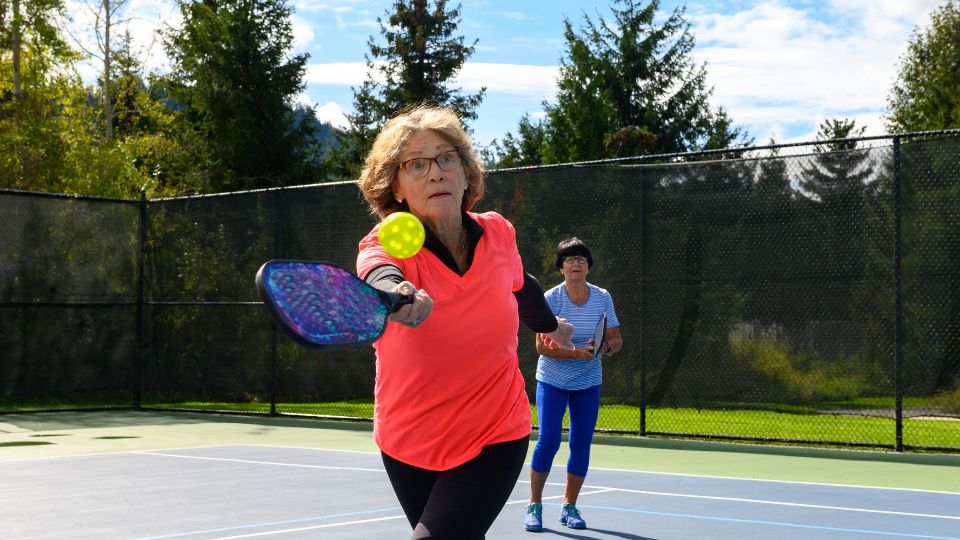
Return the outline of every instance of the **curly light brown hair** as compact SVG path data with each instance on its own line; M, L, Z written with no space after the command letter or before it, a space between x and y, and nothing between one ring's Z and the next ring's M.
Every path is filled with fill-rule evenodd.
M394 197L393 185L396 180L401 156L412 134L422 131L431 131L455 147L459 154L467 183L467 188L461 204L462 210L469 210L482 198L484 191L483 163L475 154L472 144L459 116L450 108L418 105L402 111L386 123L378 134L366 159L359 180L360 189L372 212L382 218L394 212L407 210L406 203L398 203Z

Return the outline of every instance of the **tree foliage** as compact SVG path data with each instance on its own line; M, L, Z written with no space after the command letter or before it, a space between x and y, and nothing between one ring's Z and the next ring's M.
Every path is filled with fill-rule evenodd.
M219 171L214 179L213 189L220 190L266 187L302 182L303 178L293 178L292 171L299 170L300 149L309 139L311 124L297 123L291 100L304 88L303 77L308 56L304 54L288 56L293 38L291 19L292 10L284 0L208 0L201 2L178 0L184 21L182 29L167 32L165 46L174 65L168 80L171 95L185 110L185 119L203 134L220 160Z
M347 176L355 176L380 126L399 111L412 105L426 103L451 107L465 120L476 119L475 109L481 102L486 89L482 88L477 94L465 94L450 84L474 50L477 40L467 46L464 37L455 35L460 21L460 6L448 10L446 0L415 0L407 2L396 0L386 19L378 18L383 43L379 44L372 36L368 42L370 52L366 56L368 73L365 82L354 90L354 113L347 115L350 126L340 137L340 150L337 157L340 173Z
M954 0L949 0L933 13L929 26L916 28L909 42L906 54L900 60L899 73L888 98L888 131L901 132L944 129L960 127L960 5Z
M70 73L69 65L79 57L67 44L53 21L63 13L63 3L59 0L48 0L26 3L0 1L4 15L0 20L0 180L2 187L32 190L60 191L72 171L64 164L71 147L70 135L84 132L82 87L76 77Z
M542 154L544 142L543 121L533 122L529 114L521 118L518 128L518 136L514 137L510 132L505 137L501 143L493 145L499 150L499 154L495 154L486 158L494 165L503 168L540 165L545 162Z
M863 166L867 155L861 152L849 152L857 148L858 144L856 140L849 140L863 135L866 127L857 128L854 120L828 119L820 124L816 140L824 142L814 148L817 157L811 166L804 169L805 175L799 186L808 194L820 202L829 202L842 200L852 204L851 198L860 199L865 188L865 181L869 178L871 171Z
M576 30L569 19L564 20L565 55L561 62L561 71L555 104L545 103L546 117L542 124L542 136L523 126L518 137L530 140L515 146L530 146L542 138L543 151L529 155L540 155L549 163L721 148L745 144L745 134L733 124L724 109L711 110L709 101L712 91L706 84L706 65L696 65L691 56L695 41L681 6L663 18L660 13L660 1L614 0L611 6L612 18L594 20L584 14L582 27ZM504 146L500 151L506 159L512 151Z

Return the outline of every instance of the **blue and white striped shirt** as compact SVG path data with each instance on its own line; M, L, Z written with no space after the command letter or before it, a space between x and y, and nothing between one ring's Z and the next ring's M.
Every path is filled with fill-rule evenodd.
M588 345L602 314L607 313L607 329L619 326L611 295L604 289L587 283L589 291L587 301L582 304L574 304L562 283L545 292L545 300L555 315L564 318L574 326L572 341L578 348ZM564 390L581 390L602 384L602 363L600 358L589 361L571 359L557 360L543 355L539 357L536 375L537 380Z

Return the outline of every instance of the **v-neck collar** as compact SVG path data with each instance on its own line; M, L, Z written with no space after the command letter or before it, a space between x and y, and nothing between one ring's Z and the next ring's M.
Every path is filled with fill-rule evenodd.
M467 263L465 271L461 274L453 256L435 233L431 230L429 226L425 226L425 240L422 248L428 249L432 253L446 266L457 275L463 276L472 266L474 256L476 247L484 233L483 227L478 223L465 211L461 211L462 222L467 233Z

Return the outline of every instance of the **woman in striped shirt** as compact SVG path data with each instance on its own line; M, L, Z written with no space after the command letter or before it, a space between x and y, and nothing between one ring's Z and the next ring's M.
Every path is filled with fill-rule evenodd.
M570 411L569 444L570 448L565 495L559 521L568 528L583 529L587 527L575 505L588 469L590 447L598 416L602 375L601 355L614 355L622 348L622 339L612 299L607 290L588 283L586 279L594 262L589 249L579 238L573 237L560 242L557 248L555 265L564 277L563 282L545 293L545 299L555 315L569 321L574 327L573 341L576 348L572 350L548 349L537 339L537 351L540 355L536 374L537 384L536 402L539 421L539 432L531 463L531 498L524 519L525 530L537 532L542 529L542 493L556 453L561 443L562 418L568 406ZM607 328L599 351L594 351L593 334L603 315L607 317Z

